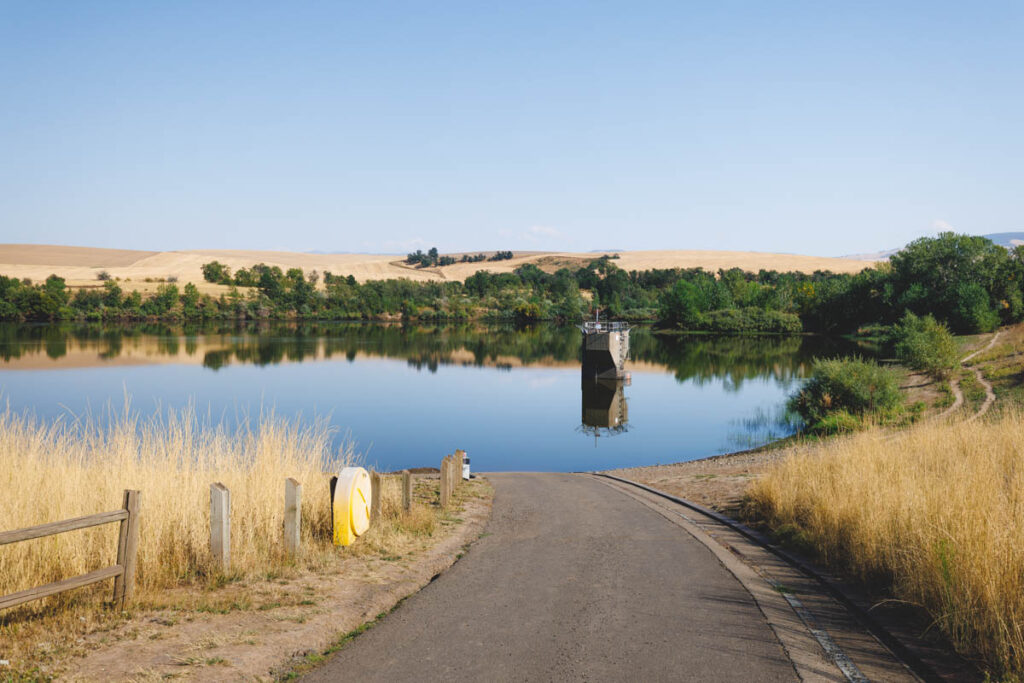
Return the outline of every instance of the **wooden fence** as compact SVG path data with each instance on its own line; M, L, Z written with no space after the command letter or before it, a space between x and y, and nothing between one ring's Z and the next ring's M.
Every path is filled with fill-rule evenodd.
M132 598L134 590L138 541L140 492L133 490L125 490L122 509L70 519L12 531L0 532L0 546L116 522L120 522L120 528L116 564L75 577L47 584L0 597L0 609L10 608L24 603L93 584L111 578L115 579L113 602L121 607Z

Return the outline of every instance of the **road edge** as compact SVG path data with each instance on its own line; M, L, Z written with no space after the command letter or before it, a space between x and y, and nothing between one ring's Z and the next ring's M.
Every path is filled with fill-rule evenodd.
M830 597L846 608L855 619L899 660L907 669L927 683L937 683L949 680L948 676L940 674L932 665L917 654L911 646L906 643L872 615L869 610L852 597L840 584L804 560L790 553L763 534L719 513L692 502L638 482L602 472L590 472L589 474L638 488L682 506L726 526L777 557L820 585Z

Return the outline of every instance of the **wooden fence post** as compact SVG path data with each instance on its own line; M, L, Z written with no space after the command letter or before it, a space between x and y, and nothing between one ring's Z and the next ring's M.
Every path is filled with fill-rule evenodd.
M331 522L331 530L333 538L337 538L334 528L335 524L335 518L334 505L338 476L332 475L329 480L330 496Z
M123 568L123 573L115 578L113 602L121 608L132 598L135 584L136 565L139 531L140 492L136 490L124 490L123 509L127 511L128 517L121 521L120 525L117 558L116 563Z
M412 497L412 480L410 472L407 470L402 470L402 500L403 510L408 513L411 509Z
M440 491L440 501L441 507L445 508L449 506L451 499L451 478L450 473L451 469L450 464L450 456L446 456L441 462Z
M463 462L465 455L465 450L457 449L455 454L456 464L456 470L455 475L457 484L461 484L463 480Z
M210 543L211 551L214 561L221 570L226 572L230 566L230 491L222 484L217 482L210 485L210 522L211 538Z
M301 499L302 485L293 478L287 478L285 482L284 540L284 545L286 552L289 556L294 557L298 554L300 546L301 520Z
M384 477L379 473L375 471L371 471L370 475L371 481L371 524L376 524L382 515L383 487Z

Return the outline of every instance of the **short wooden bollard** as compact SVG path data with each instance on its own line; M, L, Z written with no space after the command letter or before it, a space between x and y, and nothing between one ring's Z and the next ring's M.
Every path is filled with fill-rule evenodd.
M371 481L371 524L375 524L382 514L383 488L384 477L379 473L375 471L371 471L370 475Z
M402 504L404 512L408 512L411 510L412 498L412 480L411 473L407 470L402 470Z
M292 478L286 478L285 483L284 541L284 546L287 554L292 557L298 554L300 547L301 515L301 496L302 488L300 483Z
M116 563L124 568L123 573L115 579L113 599L114 603L122 607L132 598L135 584L136 562L139 537L139 512L141 493L136 490L124 490L123 507L128 513L128 518L120 522L120 528L117 557Z
M451 487L450 464L450 457L446 457L441 460L440 485L440 501L441 507L449 507L451 500Z
M223 571L227 571L230 566L230 491L222 484L218 482L210 485L210 526L211 534L210 547L214 562Z
M461 484L463 480L463 463L466 452L458 448L455 453L455 475L456 485Z

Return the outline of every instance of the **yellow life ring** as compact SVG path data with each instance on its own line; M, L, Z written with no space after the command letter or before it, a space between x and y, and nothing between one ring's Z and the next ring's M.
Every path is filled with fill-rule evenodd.
M333 541L335 545L347 546L368 529L370 521L370 511L372 496L372 485L369 475L365 469L360 467L346 467L340 473L336 484L333 506Z

